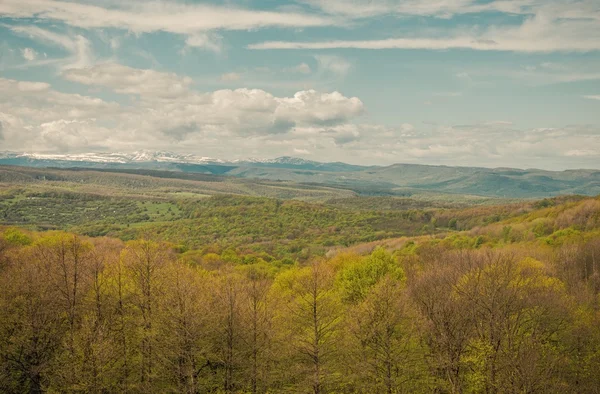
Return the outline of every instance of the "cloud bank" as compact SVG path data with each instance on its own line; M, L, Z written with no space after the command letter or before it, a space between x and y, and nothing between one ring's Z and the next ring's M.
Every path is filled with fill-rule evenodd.
M170 73L137 69L114 63L108 63L82 69L62 71L67 80L90 87L104 89L129 99L122 102L113 102L84 95L60 92L47 83L0 78L0 119L4 149L52 153L100 151L133 151L141 149L163 149L167 146L175 151L229 159L299 154L313 159L327 161L338 160L363 164L405 162L494 166L505 165L508 157L514 167L539 167L539 162L556 163L556 168L572 167L595 167L600 159L600 130L592 126L572 126L560 128L517 129L509 122L491 122L469 125L415 125L403 123L395 127L365 123L362 117L366 109L359 97L348 97L338 92L299 91L292 96L277 96L260 89L225 89L208 92L198 92L189 78Z

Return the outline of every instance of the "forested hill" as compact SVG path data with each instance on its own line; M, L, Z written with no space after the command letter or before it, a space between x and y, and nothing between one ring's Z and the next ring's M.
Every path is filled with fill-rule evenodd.
M146 237L172 242L181 250L221 251L228 248L239 248L249 261L258 257L268 261L306 261L315 256L324 256L330 248L413 235L430 235L472 229L535 212L544 207L561 207L568 203L576 204L587 200L581 196L560 197L539 201L532 200L518 201L439 193L424 194L414 193L409 197L387 196L363 196L347 188L300 184L294 182L257 180L192 173L145 170L113 170L101 171L0 167L0 224L26 227L35 230L65 230L88 236L109 236L127 240ZM555 226L547 228L540 221L534 233L547 235ZM515 225L512 236L519 231Z
M194 173L276 181L287 181L346 188L362 194L381 195L405 195L409 193L435 192L509 198L538 198L569 194L594 195L600 194L600 170L571 170L558 172L532 169L489 168L434 166L407 164L396 164L384 167L372 166L356 166L343 163L323 163L287 157L263 161L244 161L226 162L201 159L195 161L186 156L179 156L171 154L167 157L155 154L132 157L122 156L102 158L83 156L59 156L45 157L4 154L0 156L0 164L4 164L37 167L84 168L102 170L158 170L185 173Z
M556 199L496 207L484 206L419 215L413 210L384 223L393 232L406 222L429 223L420 236L385 239L346 248L331 246L325 256L309 246L330 236L351 239L382 218L354 216L322 205L257 198L216 196L195 205L189 233L168 230L166 223L127 242L107 237L90 238L66 232L33 232L13 227L0 228L0 392L265 393L571 393L592 394L600 392L600 198ZM277 259L258 248L266 241L251 231L286 230L289 225L303 226L298 234L306 234L306 259L295 258L291 249L287 258ZM178 244L186 237L207 242L187 251ZM227 242L210 243L212 231ZM341 227L325 224L339 219L346 220ZM149 214L165 208L154 207ZM278 238L273 245L285 244Z
M251 179L221 175L143 169L73 170L4 166L0 172L0 392L269 393L590 393L600 392L600 197L565 196L536 200L512 200L410 189L405 196L366 196L345 186Z

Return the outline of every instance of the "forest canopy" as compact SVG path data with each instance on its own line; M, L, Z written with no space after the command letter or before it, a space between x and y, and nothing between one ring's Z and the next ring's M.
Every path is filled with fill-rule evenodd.
M184 204L178 208L203 222L217 219L232 226L222 236L229 241L197 247L181 247L182 242L195 236L173 230L138 232L127 241L109 237L93 237L62 231L34 232L14 227L2 228L0 240L0 392L107 392L274 393L280 392L347 393L504 393L599 392L600 382L596 372L600 367L600 199L549 200L535 203L434 211L427 220L428 230L419 235L362 242L359 235L322 253L318 248L300 255L246 245L230 232L244 216L268 219L274 209L279 209L279 219L289 216L291 223L305 223L306 229L321 228L323 221L340 219L327 208L310 207L291 202L223 198L198 204L194 210ZM390 213L399 224L406 213ZM366 227L358 221L357 234ZM258 230L268 235L268 225Z

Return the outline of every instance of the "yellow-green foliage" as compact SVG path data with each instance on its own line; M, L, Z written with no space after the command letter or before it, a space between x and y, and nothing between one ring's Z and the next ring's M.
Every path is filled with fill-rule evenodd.
M187 251L178 255L172 244L141 240L124 243L111 239L84 239L69 233L32 234L30 245L11 245L0 267L0 351L0 391L12 392L36 390L62 392L77 386L85 391L188 392L251 392L254 385L264 392L296 391L347 392L486 392L518 392L524 387L529 392L586 392L600 388L595 372L600 366L600 314L596 313L598 297L596 251L600 251L599 238L545 245L512 243L476 248L477 238L454 234L444 241L424 237L400 244L396 255L380 246L363 255L342 252L332 257L287 265L257 257L251 260L232 249L216 252ZM25 380L25 374L39 374L40 380ZM49 346L39 347L36 338L42 338Z
M591 393L600 392L600 312L600 232L598 199L557 199L491 207L399 211L373 212L360 203L344 201L343 208L291 201L226 196L180 202L175 210L165 201L152 201L146 213L150 222L111 230L129 242L111 238L87 238L68 232L32 233L12 227L0 231L0 392L173 392L204 393L287 392L376 393L380 392L531 393ZM71 200L81 208L95 203L71 194L48 194L44 198ZM19 193L20 199L7 198L22 208L39 203ZM425 224L427 235L389 239L403 233L416 235ZM151 224L172 214L185 218ZM129 207L108 199L103 207ZM347 209L348 204L363 207L359 210Z
M16 228L8 228L3 232L2 236L5 241L9 244L15 246L21 246L30 245L33 241L31 237L26 234L22 231Z
M341 289L344 301L351 303L356 303L364 300L370 290L374 286L382 279L387 276L402 283L405 278L404 272L392 255L382 248L376 248L369 256L349 264L344 267L338 275L338 282Z

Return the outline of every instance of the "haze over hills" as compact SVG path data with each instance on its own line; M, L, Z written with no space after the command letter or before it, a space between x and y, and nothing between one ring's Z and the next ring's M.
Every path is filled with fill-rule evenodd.
M81 168L128 171L155 170L230 176L240 178L281 181L330 186L349 189L364 195L411 195L417 193L447 193L509 198L529 198L548 197L567 194L600 195L600 170L580 170L550 171L535 169L525 169L437 166L409 164L396 164L389 166L360 166L337 162L325 163L286 156L273 159L255 159L228 161L186 154L182 155L168 152L141 151L132 153L82 154L48 155L7 152L0 154L0 164L36 167Z

